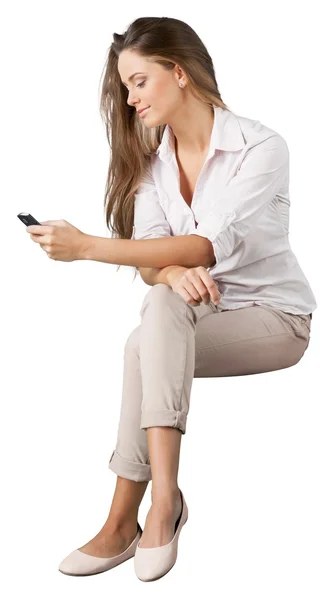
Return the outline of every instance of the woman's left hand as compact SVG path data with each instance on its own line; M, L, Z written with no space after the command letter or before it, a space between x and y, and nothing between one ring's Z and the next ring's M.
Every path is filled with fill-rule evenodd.
M41 225L29 225L26 229L33 241L39 243L42 249L47 253L48 257L54 260L69 262L82 259L85 248L86 239L88 236L72 225L64 220L52 220L41 222Z

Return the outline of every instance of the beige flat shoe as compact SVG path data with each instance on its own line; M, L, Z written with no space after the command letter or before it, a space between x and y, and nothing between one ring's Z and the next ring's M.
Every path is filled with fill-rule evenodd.
M182 508L181 513L175 524L175 531L173 539L166 545L153 548L142 548L137 543L134 559L134 564L135 572L138 578L143 581L151 581L156 580L165 575L174 565L177 559L178 547L178 539L182 528L188 518L188 509L183 495L180 489L182 504Z
M127 549L117 556L102 558L89 555L77 549L70 553L59 565L59 571L68 575L81 576L101 573L117 566L123 562L133 557L135 553L136 547L142 535L142 530L138 522L138 528L136 536Z

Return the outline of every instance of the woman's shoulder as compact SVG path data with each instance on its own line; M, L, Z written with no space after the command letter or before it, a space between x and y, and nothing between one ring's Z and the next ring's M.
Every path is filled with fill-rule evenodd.
M234 116L238 122L242 132L248 144L252 145L268 139L275 136L284 139L282 135L276 130L263 123L262 121L233 113Z

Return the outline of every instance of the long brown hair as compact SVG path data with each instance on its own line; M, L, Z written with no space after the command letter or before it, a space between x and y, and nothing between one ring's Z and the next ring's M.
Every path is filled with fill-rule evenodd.
M183 21L168 17L141 17L132 22L123 34L114 33L112 42L104 68L100 108L100 112L105 124L107 138L111 151L105 190L104 205L106 212L106 223L115 238L132 239L134 216L134 195L144 175L148 172L152 153L156 151L162 139L165 125L149 128L144 125L142 120L137 114L136 109L127 103L128 91L122 83L117 66L120 53L127 49L131 49L141 56L149 58L167 70L171 70L177 64L184 70L188 78L188 86L194 96L204 103L231 110L222 100L217 84L212 60L205 46L194 30ZM139 270L135 266L135 277Z

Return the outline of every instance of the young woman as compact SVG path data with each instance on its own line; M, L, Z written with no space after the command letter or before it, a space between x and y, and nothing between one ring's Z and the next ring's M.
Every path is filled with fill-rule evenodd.
M258 373L287 368L298 363L309 344L312 313L317 306L312 290L289 245L289 154L286 142L278 133L257 121L234 114L221 99L211 58L199 37L187 23L171 18L139 18L132 23L123 35L115 34L109 52L103 85L101 105L112 150L105 196L107 225L113 215L113 230L118 240L92 238L81 258L134 266L151 289L145 297L141 310L141 323L130 335L125 346L123 391L117 441L108 465L118 476L109 515L103 527L93 539L64 559L58 568L64 573L75 575L98 573L114 567L134 556L136 576L146 582L168 573L176 561L178 536L187 518L187 505L177 482L181 436L185 433L193 377L220 377ZM139 506L150 479L152 503L143 532L138 522Z

